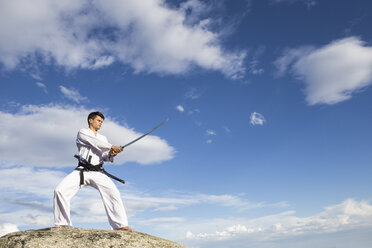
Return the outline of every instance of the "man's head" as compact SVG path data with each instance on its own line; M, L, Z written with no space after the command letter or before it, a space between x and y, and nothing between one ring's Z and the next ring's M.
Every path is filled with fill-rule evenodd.
M97 112L92 112L89 114L87 119L88 121L89 128L94 129L96 131L98 131L101 127L102 124L105 117L104 116L101 112L95 111Z

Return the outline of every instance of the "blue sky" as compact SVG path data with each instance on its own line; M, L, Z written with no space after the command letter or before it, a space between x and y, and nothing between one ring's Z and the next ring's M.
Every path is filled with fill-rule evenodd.
M75 139L77 131L86 125L86 116L90 111L99 110L107 116L101 132L114 144L122 145L139 136L168 117L166 124L119 155L114 164L105 164L109 172L126 180L126 185L118 184L132 227L137 230L173 240L194 248L227 247L321 247L372 247L371 147L372 51L372 36L370 30L372 4L366 1L298 0L175 1L95 0L54 2L42 0L31 2L24 0L10 1L0 0L0 172L1 178L0 233L53 226L52 204L53 190L63 177L74 168ZM76 227L110 229L98 192L87 187L79 191L72 202L72 221Z

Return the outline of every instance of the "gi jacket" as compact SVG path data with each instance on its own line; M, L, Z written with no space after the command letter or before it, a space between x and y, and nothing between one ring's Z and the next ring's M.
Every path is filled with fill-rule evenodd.
M93 165L97 165L102 163L105 161L113 162L113 157L109 156L109 152L112 146L108 141L106 137L98 133L96 135L90 128L83 128L78 132L76 142L79 151L79 155L83 158L89 161L89 157L91 156L90 163Z

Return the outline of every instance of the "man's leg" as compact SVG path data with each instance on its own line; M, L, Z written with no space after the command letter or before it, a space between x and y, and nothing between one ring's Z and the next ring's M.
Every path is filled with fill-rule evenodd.
M54 221L56 226L64 226L68 225L71 226L72 224L70 217L70 201L72 197L76 194L80 187L80 178L79 171L75 170L65 177L56 188L54 192Z
M100 172L96 172L90 171L85 174L85 176L89 185L95 188L100 192L103 202L109 221L109 222L113 229L118 230L125 230L132 231L132 229L128 227L128 222L127 217L121 197L119 191L111 179L107 176Z

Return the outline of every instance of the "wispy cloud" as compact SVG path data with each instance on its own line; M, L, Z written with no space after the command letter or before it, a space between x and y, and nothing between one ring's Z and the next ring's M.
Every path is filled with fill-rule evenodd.
M41 212L51 212L52 210L51 206L46 205L45 203L37 201L32 201L20 200L16 199L18 200L8 200L6 201L13 205L17 205L21 206L25 208L35 209ZM45 196L50 193L46 194L45 193L41 194L41 190L37 190L36 192L34 190L34 194L36 193L36 195L40 197L41 195ZM37 180L42 180L44 179L39 176L37 170L34 177L39 179ZM56 173L53 171L49 171L51 176L53 176L56 180L55 175ZM57 178L57 180L61 179L63 174L58 172L57 173L61 175L61 176ZM17 168L16 170L17 172L22 170L21 168ZM3 186L5 185L0 185L2 189L7 188ZM9 187L8 190L12 188L13 187ZM50 186L55 186L53 185L47 185ZM46 174L42 175L45 176Z
M272 5L273 4L286 3L297 3L297 2L305 4L305 6L309 9L310 9L316 5L317 4L317 0L271 0Z
M171 211L176 210L179 208L173 205L169 205L171 206L166 206L157 208L153 210L154 212L161 211Z
M194 110L189 110L188 113L190 115L195 114L199 114L201 111L198 109L192 109Z
M266 122L265 118L262 114L255 112L253 112L250 117L250 123L253 125L264 125L265 121Z
M195 125L199 127L200 127L204 124L202 122L198 121L194 121Z
M41 215L34 215L28 214L30 215L24 216L23 215L22 220L25 224L30 225L39 225L44 226L48 225L52 222L50 217L49 216Z
M215 220L215 225L227 226L226 228L212 232L204 232L195 234L191 231L186 232L186 238L193 240L205 240L212 241L225 240L230 241L238 239L244 239L247 241L265 241L274 240L278 238L282 238L319 233L327 233L336 232L344 230L355 229L367 226L372 226L372 205L364 201L359 202L352 199L349 199L339 204L327 207L323 212L307 217L296 217L294 211L289 211L279 214L266 216L254 219L238 220L242 223L237 223L233 225L228 225L234 220ZM205 228L212 228L210 226Z
M62 86L59 86L61 93L67 98L77 103L78 103L89 100L88 99L88 98L81 95L78 90L72 88L68 88L61 85Z
M66 174L65 172L47 169L40 169L24 167L0 168L0 173L2 176L0 183L2 210L0 214L0 221L4 223L12 223L16 226L45 225L52 225L52 204L50 200L53 198L53 190L56 186ZM171 217L143 218L143 214L147 211L151 217L156 211L158 216L160 214L165 214L170 211L176 211L180 208L198 206L207 204L210 207L220 207L229 208L240 211L252 209L272 207L277 208L288 207L285 203L276 203L252 202L240 195L218 195L198 193L178 192L165 192L161 194L151 194L137 190L132 186L126 186L126 190L122 194L122 199L124 199L128 217L138 216L140 212L142 216L133 222L138 225L159 224L163 225L182 222L186 222L186 218L182 216L174 217L173 213ZM79 191L79 194L73 198L71 204L74 206L72 210L72 218L75 223L107 223L107 218L101 200L97 191L90 186ZM22 184L14 180L15 177L22 178ZM29 201L31 195L33 199L39 199ZM124 186L118 185L119 189Z
M205 134L208 136L216 136L216 132L213 130L209 129L205 131L207 132Z
M319 48L302 48L287 50L283 56L276 60L275 64L278 68L279 74L283 74L288 72L305 82L305 88L306 100L309 105L322 104L335 104L350 99L352 95L358 92L372 84L372 47L367 45L357 37L351 37L334 41L329 44Z
M129 208L128 212L129 212L133 215L136 213L148 210L152 212L157 211L165 212L170 211L174 211L180 208L203 205L206 204L215 207L220 207L229 208L241 212L254 209L271 208L287 208L289 205L285 202L268 203L266 202L253 202L241 196L232 194L218 195L198 193L192 193L178 192L170 195L166 193L163 195L149 195L139 191L133 191L123 195L123 199L126 199L126 204Z
M105 67L117 62L129 65L137 72L180 74L186 73L195 66L210 70L220 71L229 78L241 78L245 72L244 63L245 51L228 52L221 44L218 32L214 32L210 27L213 22L211 18L203 18L199 13L204 11L208 5L198 0L188 1L177 8L170 8L164 1L150 0L145 1L127 0L70 1L54 2L43 0L32 2L25 0L3 2L0 11L0 61L7 69L13 69L29 58L28 62L33 63L40 60L32 59L36 56L45 62L71 69L79 68L94 69Z
M161 217L159 218L155 218L142 221L139 222L139 224L144 225L152 225L167 224L172 223L185 222L186 220L185 218L179 217Z
M260 68L258 68L259 61L256 59L249 61L249 72L254 75L260 75L264 73L264 69Z
M364 15L356 18L350 21L348 26L344 31L345 35L350 36L354 30L354 28L360 24L367 16L365 13Z
M259 57L265 52L266 48L263 46L261 46L255 51L251 59L250 59L248 68L249 73L253 74L254 75L260 75L264 73L264 69L259 67Z
M185 97L189 99L193 99L191 100L197 99L201 97L201 93L198 89L194 88L190 88L185 94Z
M40 82L36 82L36 85L44 91L44 93L48 94L46 93L48 93L47 88L45 84Z
M231 129L229 127L225 126L222 127L228 135L229 134L231 133Z

